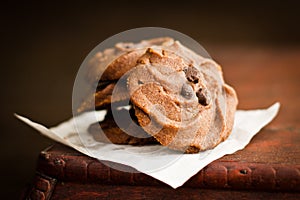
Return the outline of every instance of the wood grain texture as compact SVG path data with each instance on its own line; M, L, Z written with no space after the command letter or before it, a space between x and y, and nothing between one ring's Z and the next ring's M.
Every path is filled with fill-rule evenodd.
M61 199L68 200L74 199L81 200L104 199L110 199L114 200L121 199L138 199L140 200L145 199L149 200L166 199L184 200L213 199L253 199L260 200L271 199L277 200L288 199L295 199L300 198L300 193L270 192L262 192L242 191L222 190L218 190L202 189L202 190L190 188L181 188L176 190L166 187L153 186L151 187L140 186L112 185L102 185L92 184L86 185L82 190L82 184L66 182L62 184L57 184L55 192L53 193L52 200Z
M63 145L57 144L41 152L38 162L37 169L38 173L51 177L57 181L51 199L116 199L124 197L132 199L214 199L218 198L225 199L231 198L242 199L299 199L300 189L300 112L300 94L298 88L300 84L300 49L258 49L234 48L229 47L215 52L213 57L223 66L225 78L229 84L233 85L237 91L239 99L239 109L265 108L278 100L281 104L280 113L273 122L260 131L246 148L233 154L225 156L213 162L207 166L178 189L174 190L165 184L153 178L141 173L126 173L115 170L96 160L81 154ZM32 188L40 188L37 181ZM36 197L41 194L37 192Z

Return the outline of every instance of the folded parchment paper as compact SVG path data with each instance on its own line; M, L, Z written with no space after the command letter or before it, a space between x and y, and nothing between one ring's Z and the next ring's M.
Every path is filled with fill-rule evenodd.
M258 131L267 124L277 115L280 105L278 102L268 108L260 110L237 111L235 117L234 127L232 132L228 139L223 142L213 149L195 154L182 154L168 149L159 145L146 146L140 147L125 145L106 144L95 141L91 135L87 133L88 126L95 121L95 113L98 118L97 120L103 120L106 111L101 111L85 113L77 117L64 122L57 126L49 129L42 125L31 121L23 116L16 115L16 117L40 132L42 134L58 142L62 143L75 149L82 153L100 160L105 160L123 164L130 166L141 172L149 175L169 185L174 188L181 186L190 178L211 162L227 154L231 154L244 148ZM76 126L74 123L76 120Z

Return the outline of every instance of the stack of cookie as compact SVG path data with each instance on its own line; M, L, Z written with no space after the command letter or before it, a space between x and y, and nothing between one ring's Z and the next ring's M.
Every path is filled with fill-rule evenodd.
M91 125L89 131L98 142L111 142L117 144L144 145L157 143L172 149L188 153L194 153L213 148L228 137L232 129L237 102L237 97L233 88L225 84L220 66L210 59L204 58L171 38L156 38L135 43L117 43L115 47L96 54L90 62L87 79L92 84L97 84L97 89L86 98L78 109L78 113L94 109L98 110L106 109L107 113L104 121Z

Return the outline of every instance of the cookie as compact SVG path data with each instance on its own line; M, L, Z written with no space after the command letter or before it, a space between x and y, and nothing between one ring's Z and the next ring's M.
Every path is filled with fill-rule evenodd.
M90 125L88 132L93 135L94 139L99 142L107 143L122 144L137 145L158 144L155 138L148 134L141 128L136 128L136 126L132 126L132 124L137 122L132 121L128 114L128 110L123 109L122 110L116 111L119 117L123 119L121 124L116 124L111 111L106 115L104 121ZM134 116L133 119L137 119Z
M82 112L91 110L96 109L96 110L107 109L111 106L112 103L120 106L127 105L129 100L129 95L126 84L126 80L119 80L119 82L116 88L117 81L100 82L106 84L99 85L94 93L92 93L86 97L77 110L78 113L82 113ZM113 103L112 100L112 96L114 89L115 91L113 99Z
M144 40L138 43L120 43L116 44L114 48L107 49L102 52L96 53L94 57L90 61L87 66L89 68L86 77L86 79L92 87L89 93L77 110L78 113L95 109L99 110L110 106L110 103L114 103L129 100L128 92L127 91L126 80L124 84L119 82L117 90L114 96L113 102L111 102L111 96L114 89L117 81L119 81L122 76L136 65L137 61L144 53L147 48L152 46L159 47L167 47L174 44L174 40L172 38L164 37L162 38L156 38L148 40ZM124 76L123 79L126 79ZM92 88L96 88L96 90Z
M213 148L228 137L233 127L234 116L238 102L235 90L224 82L221 67L211 59L204 58L171 38L157 38L136 43L119 43L114 47L96 55L91 61L87 80L96 88L85 100L79 108L78 113L93 109L106 109L108 113L104 121L91 125L89 130L96 140L103 142L110 142L118 144L127 144L138 145L151 144L157 142L172 149L188 153L194 153ZM129 116L126 110L117 110L121 106L128 105L129 102L132 106ZM112 114L112 109L121 120L122 124L116 123ZM135 120L129 120L128 116Z
M107 49L102 52L96 53L90 60L87 65L88 68L86 78L87 81L92 84L96 84L100 81L109 81L118 79L132 67L135 66L135 61L143 54L145 49L154 46L169 46L173 44L174 40L168 37L160 37L162 38L157 38L146 40L136 43L126 42L122 42L118 43L112 48Z
M184 58L176 53L165 50L157 50L149 48L145 54L139 59L136 67L131 72L128 78L128 87L131 102L134 106L136 116L140 125L159 142L163 145L175 150L183 151L189 153L193 153L213 148L222 141L227 138L231 131L233 124L234 113L237 105L237 98L234 90L229 86L224 83L220 66L211 60L200 57L194 58L197 55L188 56Z

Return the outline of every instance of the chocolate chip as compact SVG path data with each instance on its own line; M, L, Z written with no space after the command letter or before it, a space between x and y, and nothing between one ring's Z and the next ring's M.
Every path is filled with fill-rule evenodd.
M144 84L144 82L140 80L138 80L138 85L140 85Z
M199 82L200 74L200 73L198 69L192 66L188 67L183 70L185 72L187 80L196 84L197 83Z
M191 99L193 95L193 91L192 87L188 84L183 84L182 88L181 89L181 94L184 98L189 99Z
M210 97L207 91L207 90L201 88L196 92L196 95L198 98L199 105L200 104L204 106L207 106L208 105L210 101Z

